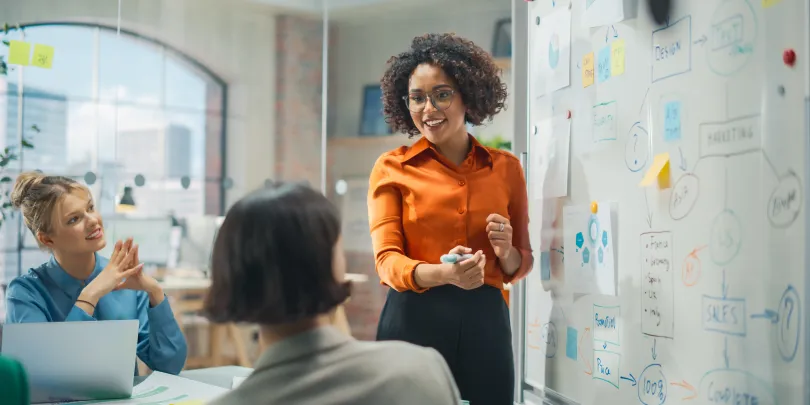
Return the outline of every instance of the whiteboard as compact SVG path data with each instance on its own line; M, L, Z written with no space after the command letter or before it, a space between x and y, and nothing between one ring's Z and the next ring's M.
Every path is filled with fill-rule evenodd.
M529 99L528 170L532 240L537 266L525 282L521 382L557 402L589 404L803 404L806 375L805 330L808 311L805 284L807 147L808 5L797 0L676 0L668 22L660 27L653 22L645 1L577 0L531 1L528 6ZM563 211L572 206L586 213L593 201L610 210L610 239L615 254L615 293L579 290L582 263L594 260L602 238L567 239L581 232L566 229ZM568 191L565 197L549 198L543 195L544 185L553 180L530 167L547 157L537 143L547 144L544 122L562 117L571 120ZM539 41L566 37L535 32L544 20L562 26L559 13L570 12L570 50L564 42L548 45ZM663 153L669 173L645 188L638 185ZM594 3L601 8L600 18L615 18L612 24L590 27L596 19L585 14ZM549 60L553 67L570 64L567 86L559 71L549 73ZM791 48L797 55L795 67L786 65L782 52ZM583 78L583 66L595 72ZM557 59L570 53L570 62Z

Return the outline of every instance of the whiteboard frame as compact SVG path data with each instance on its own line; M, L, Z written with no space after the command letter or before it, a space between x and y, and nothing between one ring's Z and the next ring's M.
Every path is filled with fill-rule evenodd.
M805 87L805 96L804 100L805 104L805 148L804 189L807 190L810 185L810 64L804 63ZM807 333L810 332L810 304L805 296L804 303L805 325L804 346L804 403L810 403L810 340ZM804 55L810 55L810 0L804 0L805 12L804 16L805 20L805 38L803 51ZM810 288L810 254L806 248L804 251L805 277L804 290L806 295ZM810 229L810 217L807 210L810 209L810 201L804 198L805 222L805 240L807 240Z
M530 0L512 0L512 81L510 85L514 115L514 129L513 152L520 157L528 186L530 180L527 165L529 130L529 93L528 24L528 5ZM525 325L526 279L512 286L510 300L513 350L515 369L515 405L522 405L526 396L541 397L544 405L578 405L578 403L546 387L537 387L527 382L524 362L525 348L523 340ZM805 87L804 91L805 115L805 135L804 190L810 190L810 63L804 63ZM804 299L804 327L804 404L810 404L810 300ZM810 0L804 0L805 12L805 37L803 53L805 60L810 60ZM804 291L810 293L810 249L804 249L805 274ZM804 199L805 221L805 238L810 237L810 199Z

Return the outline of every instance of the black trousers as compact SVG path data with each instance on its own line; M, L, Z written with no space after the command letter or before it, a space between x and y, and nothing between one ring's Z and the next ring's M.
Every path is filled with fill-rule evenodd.
M399 340L436 349L447 362L461 394L461 399L469 401L471 405L512 405L514 394L514 366L509 315L507 306L499 289L486 285L474 290L464 290L454 286L448 285L433 288L421 294L412 291L400 292L389 290L377 331L377 340Z

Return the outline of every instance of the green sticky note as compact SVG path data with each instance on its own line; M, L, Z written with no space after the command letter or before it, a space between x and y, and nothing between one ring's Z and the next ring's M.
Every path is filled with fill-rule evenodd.
M29 65L31 48L31 44L26 42L22 41L11 40L9 48L9 63L12 64L21 65L25 66Z
M54 53L55 52L54 47L48 45L40 44L35 44L34 49L32 61L32 65L38 67L46 69L50 69L52 68Z

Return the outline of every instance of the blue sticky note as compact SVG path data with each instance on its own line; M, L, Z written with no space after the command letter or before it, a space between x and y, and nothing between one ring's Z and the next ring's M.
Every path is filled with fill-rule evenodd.
M550 252L541 252L541 279L544 281L550 280L551 271Z
M577 340L578 342L577 336L578 332L576 329L569 326L567 329L566 350L566 356L571 359L577 361Z
M668 142L677 141L681 139L681 101L671 101L665 104L664 119L664 139Z
M611 76L611 48L609 45L604 47L599 51L597 59L597 79L599 83L607 81Z

